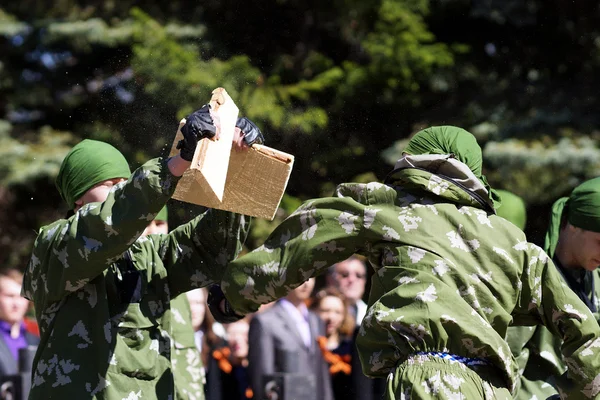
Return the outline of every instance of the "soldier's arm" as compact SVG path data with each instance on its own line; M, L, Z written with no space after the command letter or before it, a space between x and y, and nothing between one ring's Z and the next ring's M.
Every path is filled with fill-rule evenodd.
M563 359L568 368L568 375L569 381L559 382L559 389L569 393L569 399L583 399L596 398L600 393L600 328L597 322L587 307L563 281L554 265L541 249L532 246L533 250L529 257L529 266L524 274L522 281L522 291L519 305L522 312L529 314L533 321L537 320L543 324L549 331L562 340L561 350Z
M149 222L153 219L173 193L179 178L173 175L165 159L154 159L137 169L126 182L116 185L110 192L105 202L87 204L68 219L58 221L41 229L34 245L33 253L26 271L24 281L24 294L31 299L37 291L48 305L77 290L100 274L117 258L121 256L142 233Z
M226 265L238 255L247 237L251 217L215 209L209 209L189 222L175 229L168 234L155 237L159 242L161 257L167 269L170 289L173 296L192 289L206 286L220 280Z
M519 398L547 398L557 393L555 387L557 377L563 374L566 368L562 362L562 355L559 347L555 346L558 341L554 335L541 326L520 326L509 328L506 340L510 347L522 373L520 380Z
M323 272L334 263L345 259L355 253L363 253L370 240L381 237L375 227L373 220L376 210L349 197L333 197L322 199L307 201L272 232L261 247L235 260L228 265L223 275L221 286L233 309L240 315L256 311L260 305L282 297L308 279Z

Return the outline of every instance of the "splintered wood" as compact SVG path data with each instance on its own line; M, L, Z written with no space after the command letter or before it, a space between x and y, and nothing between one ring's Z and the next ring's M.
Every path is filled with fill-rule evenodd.
M215 141L204 139L200 141L190 167L179 181L173 198L186 202L272 220L274 217L283 195L293 166L294 159L292 155L261 145L255 145L245 151L238 151L231 147L238 113L238 108L223 88L216 88L211 99L211 114L216 126L219 139ZM180 123L171 151L171 156L178 153L177 144L183 137L180 130L185 123L185 118Z

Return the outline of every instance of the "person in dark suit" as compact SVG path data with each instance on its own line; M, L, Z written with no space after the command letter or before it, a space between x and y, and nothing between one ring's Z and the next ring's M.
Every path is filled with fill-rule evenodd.
M293 390L295 400L332 400L333 396L328 367L317 344L317 337L325 335L324 324L316 314L308 310L305 302L309 299L314 285L314 278L311 278L265 311L255 314L251 321L249 333L249 362L248 371L255 400L269 399L271 390L278 391L275 376L283 377L279 373L287 373L282 379L285 390L281 389L285 394ZM293 400L284 398L279 394L279 400Z
M21 296L21 290L23 278L23 274L18 269L6 269L0 270L0 377L3 377L19 373L19 350L31 346L36 346L39 342L39 338L27 331L24 321L25 315L29 306L29 301ZM23 366L30 371L31 365ZM28 361L33 361L30 357Z

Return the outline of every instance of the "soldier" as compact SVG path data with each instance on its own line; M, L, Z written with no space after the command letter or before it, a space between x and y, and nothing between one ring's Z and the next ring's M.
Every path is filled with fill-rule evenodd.
M557 270L541 248L528 242L522 231L495 213L497 198L482 174L481 150L472 134L460 128L444 126L425 129L413 137L385 183L345 184L338 186L335 197L309 200L273 231L262 246L230 263L223 275L222 292L215 285L210 294L209 307L233 318L256 310L262 304L282 296L305 280L325 271L327 267L356 253L365 256L374 270L367 314L361 325L357 340L363 371L372 377L387 376L386 399L446 399L511 398L519 378L518 367L504 338L509 324L524 325L545 324L554 335L564 340L562 352L573 380L569 398L595 398L600 390L600 328L588 309L574 293L564 286Z
M200 353L195 342L195 333L192 324L192 313L188 299L187 292L170 299L170 309L173 316L172 323L171 337L173 346L171 360L174 383L177 398L193 400L204 399L204 387L205 375ZM165 205L144 231L143 236L154 234L168 234L169 230L167 205Z
M40 229L25 275L23 289L24 296L34 301L42 338L34 361L30 399L167 399L175 397L171 360L173 321L176 317L170 308L171 299L184 292L220 280L224 265L237 255L247 234L248 220L240 215L211 209L168 234L141 237L143 232L172 195L180 177L189 166L199 139L215 137L216 133L208 105L188 116L182 131L184 139L179 142L180 153L174 157L150 160L131 174L126 160L118 150L106 143L90 140L79 142L65 157L56 180L57 189L75 214ZM248 144L262 137L259 130L245 118L238 121Z
M549 227L545 238L544 249L552 259L564 282L576 293L598 320L600 303L600 277L597 269L600 264L600 178L594 178L583 183L574 189L569 197L560 198L553 204ZM508 331L507 340L516 357L523 372L521 379L521 386L516 397L520 399L545 398L559 393L563 373L567 370L567 365L560 357L561 341L542 326L536 327L511 327Z

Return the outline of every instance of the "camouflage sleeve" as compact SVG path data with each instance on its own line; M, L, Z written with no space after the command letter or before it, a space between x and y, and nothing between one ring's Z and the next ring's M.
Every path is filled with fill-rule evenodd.
M600 327L588 308L564 282L561 278L555 266L542 249L529 243L531 250L528 256L528 265L521 281L522 285L519 308L520 312L529 314L532 318L542 322L551 333L562 340L561 350L563 359L568 368L568 376L571 380L568 387L559 387L560 390L569 393L568 399L585 399L596 398L600 393Z
M170 290L172 296L219 281L228 263L238 255L247 237L251 217L215 209L209 209L189 222L175 229L167 235L161 235L161 256L168 272Z
M542 326L518 326L520 327L509 327L506 339L517 362L521 371L520 384L518 391L518 398L529 398L547 399L558 392L552 385L556 385L556 378L563 374L566 368L562 362L562 357L559 344L559 339Z
M23 293L29 299L36 298L36 304L51 304L76 291L100 274L136 240L170 197L175 188L179 178L173 176L168 169L166 159L154 159L137 169L128 180L114 186L104 203L89 203L67 220L60 220L41 229L35 242L31 258L24 276Z
M284 296L291 290L310 278L324 271L334 263L345 259L366 246L371 234L369 227L374 215L378 211L349 197L339 197L307 201L273 231L262 246L230 263L224 272L221 285L227 298L237 313L244 314L256 311L260 305Z

